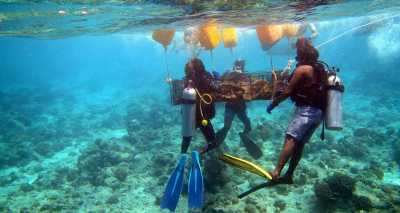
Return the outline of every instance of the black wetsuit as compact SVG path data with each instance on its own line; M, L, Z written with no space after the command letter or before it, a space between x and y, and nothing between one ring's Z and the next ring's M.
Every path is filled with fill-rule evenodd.
M238 97L238 98L229 102L226 102L225 106L224 127L220 130L219 130L217 134L218 138L217 142L219 146L224 140L228 132L231 127L235 115L237 115L239 119L243 122L244 126L244 128L243 133L247 133L251 131L251 124L249 119L247 115L246 107L246 103L243 97ZM247 80L247 76L242 73L234 72L230 72L221 77L223 78L231 81L238 82L242 80L246 81Z

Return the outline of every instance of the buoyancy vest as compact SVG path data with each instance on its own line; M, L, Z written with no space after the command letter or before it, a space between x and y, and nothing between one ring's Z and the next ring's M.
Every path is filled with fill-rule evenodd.
M323 64L319 62L312 64L307 64L313 67L313 77L310 84L308 79L302 79L291 94L291 100L295 102L296 106L309 106L318 108L324 111L326 107L327 87L326 85L327 73ZM293 72L290 78L292 78Z

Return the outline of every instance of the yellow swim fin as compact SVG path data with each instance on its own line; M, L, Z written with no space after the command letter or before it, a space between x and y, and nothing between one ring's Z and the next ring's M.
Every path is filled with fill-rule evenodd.
M224 153L223 154L219 156L219 159L224 162L231 165L236 167L250 172L258 175L269 180L272 180L272 178L270 174L259 166L249 161Z

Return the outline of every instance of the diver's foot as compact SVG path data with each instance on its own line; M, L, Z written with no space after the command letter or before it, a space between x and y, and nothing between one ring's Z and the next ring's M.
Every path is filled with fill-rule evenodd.
M271 181L278 181L280 174L280 172L276 170L273 171L269 173L271 175L272 179Z

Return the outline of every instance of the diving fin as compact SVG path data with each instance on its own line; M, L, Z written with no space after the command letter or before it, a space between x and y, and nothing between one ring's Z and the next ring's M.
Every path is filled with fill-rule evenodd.
M239 195L238 198L240 199L250 194L259 190L259 189L271 187L281 184L289 184L289 185L293 184L293 180L291 178L289 179L286 177L285 176L278 178L279 179L273 181L271 180L261 184L255 186L247 191L244 192Z
M245 147L247 152L255 159L259 159L263 154L262 150L259 147L248 135L249 134L244 133L240 133L240 137Z
M269 180L272 180L272 178L270 174L259 166L249 161L224 153L223 154L219 156L219 159L226 163L236 167L250 172L258 175Z
M246 196L263 188L275 186L276 185L280 183L277 182L270 181L257 185L254 187L240 194L238 197L240 199Z
M165 208L169 209L171 211L175 211L180 195L182 191L183 185L184 170L187 157L186 155L182 155L177 166L171 175L168 182L160 205L162 209Z
M203 204L203 178L200 165L199 152L193 150L192 155L192 164L189 177L188 190L188 204L189 208L202 208Z

